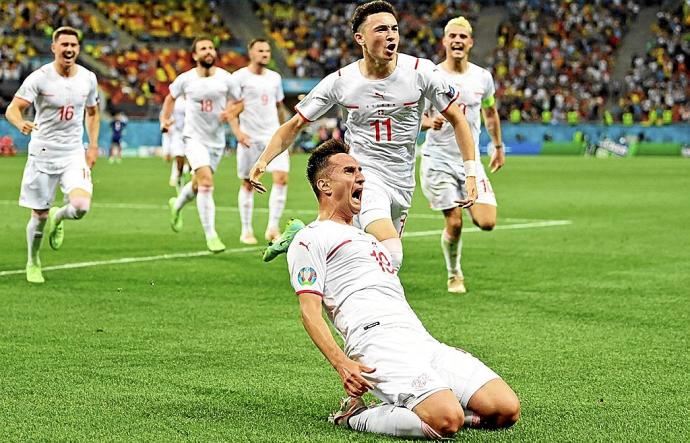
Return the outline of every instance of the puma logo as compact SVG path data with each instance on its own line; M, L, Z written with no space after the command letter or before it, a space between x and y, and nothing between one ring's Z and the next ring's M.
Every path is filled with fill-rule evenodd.
M301 241L300 240L299 245L304 246L309 252L309 246L310 242L305 243Z

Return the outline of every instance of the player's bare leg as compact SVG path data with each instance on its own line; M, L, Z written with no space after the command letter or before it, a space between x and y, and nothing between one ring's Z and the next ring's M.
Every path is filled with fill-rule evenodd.
M463 223L462 216L462 208L457 207L449 209L443 211L445 223L445 227L441 237L441 245L448 273L447 287L449 292L454 293L466 293L467 291L464 282L464 276L461 267L461 262L462 242L461 235Z
M464 420L464 414L463 409L454 393L449 388L432 394L416 406L413 410L420 418L426 424L443 437L451 437L463 426Z
M364 229L364 231L372 235L378 240L387 248L391 255L392 265L398 270L400 269L403 259L403 253L402 242L396 229L391 219L379 219L368 224Z
M275 171L272 173L273 177L273 184L269 199L269 216L267 228L265 234L266 240L271 241L277 239L280 235L279 222L286 204L287 196L288 174L286 171Z
M41 264L39 256L39 252L44 234L46 225L48 220L48 210L32 210L30 219L26 228L28 254L26 269L26 278L29 283L44 283L44 279L42 275Z
M212 252L221 252L225 250L225 246L219 238L215 228L215 203L213 197L214 185L213 176L213 172L210 166L202 166L196 170L192 181L193 187L196 191L197 197L197 208L200 219L205 235L208 249Z
M86 190L77 188L71 191L68 196L68 203L60 208L55 207L50 210L49 215L48 230L49 242L52 249L56 250L60 249L64 240L64 220L78 220L84 217L90 208L91 198L91 194Z
M481 229L487 231L491 231L496 226L497 214L497 210L496 206L480 203L475 203L469 210L474 224Z
M241 225L241 231L240 242L244 244L253 245L258 243L258 242L254 235L252 221L253 217L254 199L254 191L252 186L248 179L243 179L238 194L238 207L240 215Z
M514 392L506 382L499 378L490 381L480 388L470 399L467 405L466 416L465 422L467 426L491 429L506 428L511 426L517 422L520 416L520 403L518 398Z

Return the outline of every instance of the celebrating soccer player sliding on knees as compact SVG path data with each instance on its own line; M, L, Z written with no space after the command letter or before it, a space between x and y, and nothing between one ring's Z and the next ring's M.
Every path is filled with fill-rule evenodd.
M95 74L76 63L80 50L79 31L70 27L61 27L53 32L51 49L54 54L54 61L41 67L28 76L16 93L6 112L7 119L25 135L30 134L29 153L22 180L19 205L32 210L31 217L26 229L28 252L26 279L32 283L44 283L39 252L44 233L48 234L50 247L56 250L62 246L64 235L64 220L81 219L89 211L93 189L91 171L98 156L99 114L98 107L97 80ZM69 201L62 208L52 207L58 183ZM24 121L23 113L33 103L36 111L35 122ZM84 122L89 142L86 154L83 145Z
M307 123L319 118L336 104L348 110L345 139L352 148L352 154L362 166L364 175L367 179L362 197L362 209L354 223L378 239L390 253L393 268L399 269L403 261L402 236L415 185L415 146L425 101L429 101L453 125L455 137L465 163L467 197L460 204L469 208L476 200L474 143L467 121L457 106L451 106L457 98L457 91L438 71L431 61L398 53L399 35L395 9L387 1L374 1L357 6L352 18L352 30L356 43L362 48L363 58L327 76L295 107L297 114L277 130L250 173L250 181L257 190L266 191L260 180L268 164L294 141L298 133ZM283 235L266 250L264 260L268 261L286 250L295 234L303 224L297 220L289 225Z
M330 421L337 425L361 431L412 438L435 438L450 437L462 427L505 428L513 425L520 416L520 403L512 389L493 371L469 353L439 342L429 334L408 304L389 251L373 236L351 225L363 206L362 195L366 182L358 161L348 153L349 149L341 140L329 140L316 149L308 160L307 174L319 205L318 218L296 234L287 254L291 282L299 299L303 326L315 344L340 376L348 397L342 402L341 409L330 416ZM335 328L344 339L344 350L340 349L322 315L322 307ZM367 390L384 403L367 407L361 397Z

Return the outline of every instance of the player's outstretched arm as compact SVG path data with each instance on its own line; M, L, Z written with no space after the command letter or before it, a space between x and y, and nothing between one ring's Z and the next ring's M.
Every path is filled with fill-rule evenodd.
M16 127L22 134L26 135L30 134L32 130L37 129L37 126L34 122L24 121L23 114L30 104L28 101L17 97L14 97L6 110L5 115L8 121Z
M362 376L362 372L367 373L375 372L375 368L369 368L354 361L347 357L337 344L333 337L322 315L321 298L317 294L306 293L299 295L302 322L305 329L314 343L338 373L342 380L344 389L349 396L360 397L374 386Z
M503 145L499 114L496 105L494 104L484 108L482 110L486 127L495 148L492 154L489 166L492 173L498 171L505 163L505 154Z
M305 126L306 122L298 113L289 120L278 128L257 161L252 168L249 175L249 179L253 187L260 193L266 192L266 188L261 182L261 178L265 171L267 165L276 157L288 148L294 141L300 130Z
M466 179L465 184L467 195L466 199L459 201L461 206L465 208L472 206L477 197L475 161L475 147L470 128L464 115L458 106L450 106L443 112L443 116L454 126L455 137L462 156Z
M87 106L86 109L85 122L86 130L89 142L86 154L86 161L89 168L93 168L96 162L99 152L98 142L100 127L100 118L98 106Z
M169 131L172 124L171 116L173 111L175 99L169 94L165 98L162 107L160 117L159 117L161 132L165 133Z

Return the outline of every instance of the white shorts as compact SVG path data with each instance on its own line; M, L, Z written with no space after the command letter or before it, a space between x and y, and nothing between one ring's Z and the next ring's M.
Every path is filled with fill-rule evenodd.
M183 136L182 135L182 130L178 131L173 131L170 137L169 152L172 157L181 157L185 156Z
M224 147L220 146L216 147L209 147L189 137L183 137L184 149L184 153L193 172L204 166L208 166L215 172L222 158L224 151Z
M238 143L237 150L237 174L240 179L248 179L250 171L267 145L267 141L258 141L252 143L249 147ZM289 151L285 150L270 162L266 168L266 172L274 172L278 171L285 172L289 172Z
M421 188L430 205L433 210L444 210L458 207L457 201L466 197L464 169L461 164L454 166L446 162L432 160L429 156L423 154L421 162ZM488 178L481 162L476 162L476 183L478 195L476 203L497 206L496 198Z
M162 133L161 134L161 145L163 156L173 155L171 153L171 133L169 132L164 132Z
M362 196L361 209L359 214L355 216L353 221L354 225L364 230L368 225L377 220L384 219L390 219L398 233L399 237L402 237L405 223L412 201L413 190L408 191L386 185L379 177L371 173L365 175L365 181Z
M38 210L50 209L54 201L57 185L60 184L61 192L66 195L75 189L82 189L90 194L94 193L91 178L91 172L86 163L84 152L77 152L75 156L57 161L43 160L33 155L29 155L24 171L21 186L19 205L23 207Z
M500 377L476 357L460 349L451 347L437 341L427 333L399 328L386 329L383 324L377 334L367 334L365 344L357 346L357 354L350 357L363 364L376 369L373 373L364 375L376 386L371 393L383 402L412 409L435 392L447 389L451 389L462 405L466 407L472 396L488 382Z

